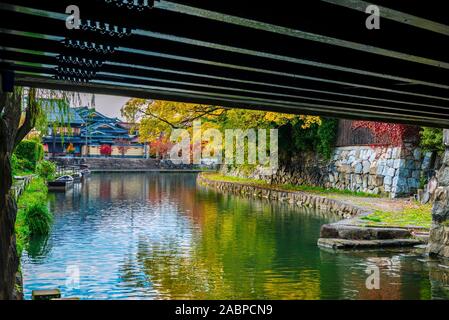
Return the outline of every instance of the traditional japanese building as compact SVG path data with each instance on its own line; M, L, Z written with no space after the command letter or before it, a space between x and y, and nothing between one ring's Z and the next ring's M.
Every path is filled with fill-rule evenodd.
M85 107L75 108L69 108L65 111L58 110L58 107L54 107L48 113L48 123L49 121L48 133L43 139L44 146L47 153L52 156L64 156L68 155L93 157L109 155L116 157L132 157L137 158L146 156L145 146L139 142L136 133L131 133L132 129L132 125L123 122L117 118L111 118L104 115L92 108ZM102 148L110 152L101 152Z

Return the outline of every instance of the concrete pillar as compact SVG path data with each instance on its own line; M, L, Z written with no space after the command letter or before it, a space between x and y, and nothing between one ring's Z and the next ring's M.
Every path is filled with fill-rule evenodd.
M446 149L442 166L437 175L439 186L436 192L436 199L432 211L432 217L433 221L430 235L428 251L430 255L449 258L449 128L444 131L444 142Z

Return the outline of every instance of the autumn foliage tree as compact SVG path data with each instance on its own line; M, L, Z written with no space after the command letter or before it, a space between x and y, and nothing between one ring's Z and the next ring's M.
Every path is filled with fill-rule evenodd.
M153 140L150 144L150 152L153 157L160 158L164 158L168 155L170 151L173 146L173 144L165 135L161 134L161 136L155 140Z
M126 139L116 139L115 142L116 145L118 150L122 156L123 157L124 157L130 148L130 141Z
M67 146L66 151L68 154L73 154L75 151L74 145L71 143Z
M213 128L223 131L227 129L274 128L293 122L301 122L303 129L307 129L314 124L321 124L320 117L313 116L297 115L263 111L231 108L233 109L217 106L193 104L158 100L154 101L142 99L130 99L122 109L122 114L129 122L140 118L139 128L139 141L153 143L157 147L164 146L174 129L187 129L192 133L192 126L195 120L201 120L201 127L202 131ZM162 133L165 137L160 140Z
M109 145L101 145L100 148L100 154L104 156L111 156L112 152L112 147Z

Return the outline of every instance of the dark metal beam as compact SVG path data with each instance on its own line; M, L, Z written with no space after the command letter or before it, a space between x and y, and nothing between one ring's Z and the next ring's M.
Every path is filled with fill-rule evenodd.
M445 24L440 23L426 19L413 15L402 12L382 6L378 5L378 7L380 10L380 15L382 19L386 18L397 22L409 25L414 27L419 28L449 36L449 26ZM361 0L320 0L322 1L336 5L341 6L360 11L361 12L365 12L368 6L374 4L369 2Z
M116 55L123 54L136 56L135 60L128 57L131 61L151 58L155 58L179 62L178 68L181 70L191 68L192 65L199 66L199 70L214 69L210 74L215 74L226 68L231 70L226 71L225 73L234 75L243 72L257 73L272 77L284 77L291 80L309 82L315 82L321 86L343 86L339 89L347 93L351 93L348 88L352 87L360 89L366 89L434 99L448 100L447 96L448 90L439 90L442 85L435 84L431 86L432 90L428 90L422 85L413 84L413 91L407 90L399 90L400 86L395 82L385 80L381 82L371 79L367 79L361 75L352 75L349 81L343 81L346 73L329 73L326 78L316 77L312 71L305 72L303 67L301 73L293 73L277 69L271 70L259 67L264 61L256 63L255 59L240 61L242 64L236 64L220 61L220 55L216 56L217 61L208 60L204 52L200 53L207 59L205 59L169 54L169 48L164 47L163 52L151 50L151 45L147 50L122 47L116 50L115 54L107 58L110 59L115 59ZM53 48L55 53L60 51L62 47L60 43L62 37L50 35L33 34L8 30L7 32L26 38L34 38L23 41L26 46L30 46L34 43L46 42L49 38L56 43L54 45L46 44L47 48ZM20 43L20 39L14 38L12 45ZM0 35L6 30L0 29ZM45 46L40 49L34 50L45 50ZM4 42L12 41L6 38ZM178 47L173 47L175 53ZM294 69L291 65L289 69ZM228 54L226 58L230 58ZM283 68L287 69L287 65ZM446 89L444 85L442 89Z
M354 0L334 5L333 0L301 2L308 5L303 12L295 12L289 3L282 1L269 8L240 1L233 4L200 0L161 0L156 2L155 7L144 14L133 12L125 20L123 11L101 0L77 1L81 7L83 23L103 22L133 29L124 36L117 37L94 30L66 30L65 25L65 5L72 4L70 0L48 1L15 0L13 5L8 0L0 2L0 69L15 71L23 84L61 88L76 87L73 83L56 79L90 80L90 84L78 84L80 90L100 92L132 93L148 98L167 98L184 101L287 112L314 114L357 119L385 120L438 126L449 125L449 53L448 38L442 23L419 17L393 6L388 13L391 17L383 20L381 32L368 32L364 26L366 14L349 6ZM81 43L107 45L109 54L84 49ZM410 16L414 17L406 24L398 18ZM81 59L93 62L74 67ZM351 27L358 32L348 32ZM439 46L441 50L430 50Z
M213 94L211 95L184 90L170 90L166 88L156 87L130 85L126 86L115 81L107 81L97 80L92 83L76 84L58 81L53 79L36 76L32 76L18 72L17 77L17 82L19 85L71 91L117 95L137 97L149 99L154 99L219 105L232 108L241 108L283 112L295 114L306 114L365 120L401 123L421 125L437 127L449 127L449 119L445 118L439 119L416 119L410 118L405 115L395 115L390 117L374 114L364 114L360 113L339 111L338 108L326 108L329 106L323 105L300 104L294 105L285 105L282 101L274 102L256 102L256 101L223 96Z
M268 84L256 86L252 84L241 83L238 85L230 83L223 78L218 81L214 79L210 79L206 82L202 82L197 77L190 75L184 75L173 71L173 76L167 76L166 73L150 70L131 68L118 64L111 64L107 62L98 73L98 77L105 76L123 76L138 82L152 81L160 83L164 83L168 86L175 86L191 87L201 90L213 89L222 92L230 91L236 93L243 93L265 97L310 101L332 103L336 103L343 106L356 106L380 110L398 112L403 112L410 111L409 115L436 116L448 116L447 107L442 105L422 104L417 103L382 99L368 99L363 96L336 96L331 93L323 91L317 92L304 92L300 95L292 90L281 90L274 88ZM21 66L22 69L28 66L41 67L40 73L52 73L56 66L54 57L36 55L18 52L3 51L4 60L13 66ZM417 109L409 111L412 104ZM17 61L8 60L13 58Z

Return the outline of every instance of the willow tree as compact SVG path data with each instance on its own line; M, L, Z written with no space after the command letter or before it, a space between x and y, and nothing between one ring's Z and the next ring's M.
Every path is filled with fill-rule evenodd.
M27 135L32 129L44 123L46 118L46 111L53 111L58 110L62 115L67 109L69 98L72 102L76 98L81 102L79 94L67 93L48 90L40 90L32 88L27 90L17 86L11 93L0 92L0 299L13 299L20 298L16 290L16 280L19 263L19 257L17 256L15 230L14 229L17 211L17 206L15 197L11 194L11 190L13 182L11 162L11 157L16 147ZM44 110L41 102L43 98L57 99L63 102Z
M0 100L0 205L0 299L11 299L16 298L15 285L16 274L18 270L19 260L16 249L16 245L15 232L14 228L17 210L16 202L10 191L12 186L12 178L11 157L15 148L32 129L40 112L39 108L36 103L34 89L29 90L29 96L25 113L25 117L22 121L22 88L15 88L12 93L1 93Z

